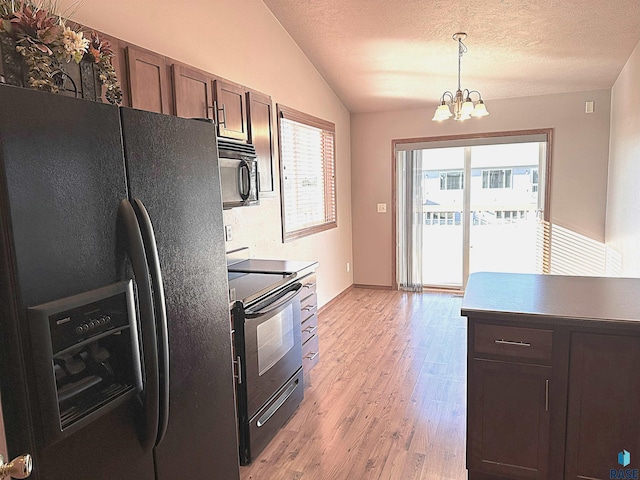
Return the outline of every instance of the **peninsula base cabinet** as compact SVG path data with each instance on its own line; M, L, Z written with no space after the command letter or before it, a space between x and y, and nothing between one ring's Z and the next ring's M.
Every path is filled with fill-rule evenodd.
M509 478L546 479L548 471L549 431L548 390L551 367L478 359L473 362L473 396L475 400L470 406L473 410L471 417L473 421L469 432L471 448L469 462L469 468L474 471L484 471L502 475Z
M632 478L619 475L619 470L631 470L640 469L640 338L631 336L608 335L576 333L572 335L569 381L566 457L566 479L593 479ZM617 453L623 450L630 452L631 463L625 467L617 463ZM618 476L612 477L611 469L618 470Z
M640 478L640 278L591 277L487 272L476 272L469 276L460 312L468 318L467 409L467 467L469 480L511 479L518 480L609 480L615 478Z
M490 323L486 320L469 317L467 466L470 480L509 479L545 480L549 479L588 480L632 477L611 476L613 470L640 468L640 332L619 333L608 328L601 334L593 324L585 330L548 324L522 326L522 321ZM631 465L618 465L618 451L630 451Z

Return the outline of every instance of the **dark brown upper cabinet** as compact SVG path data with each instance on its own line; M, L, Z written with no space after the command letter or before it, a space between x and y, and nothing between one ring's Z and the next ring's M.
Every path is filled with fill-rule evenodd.
M274 144L273 139L274 132L272 110L272 101L270 96L256 92L249 92L247 95L247 105L249 124L249 141L255 146L258 163L258 169L260 176L260 192L274 192L273 159Z
M219 136L244 141L248 141L247 115L246 102L246 89L242 86L218 79L215 79L214 84L217 115L218 132Z
M211 88L212 78L208 75L200 71L183 66L175 63L172 68L174 89L175 111L177 116L187 118L203 118L214 119L213 112L214 106Z
M133 108L171 115L170 81L164 56L135 47L129 45L126 49L127 55L127 65L129 73L129 83L130 103Z

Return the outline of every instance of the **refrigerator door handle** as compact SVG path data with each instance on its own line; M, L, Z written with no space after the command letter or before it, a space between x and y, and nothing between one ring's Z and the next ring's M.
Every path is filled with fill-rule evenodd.
M158 430L159 408L158 392L159 379L156 332L153 301L149 271L141 231L132 206L128 199L121 201L118 212L119 231L124 232L123 246L125 251L128 255L136 281L140 321L143 354L144 358L144 391L142 396L144 423L140 441L144 451L149 452L154 448Z
M138 217L143 238L147 260L151 275L151 281L154 294L154 310L156 314L156 328L159 359L158 363L159 369L159 418L157 436L155 443L156 447L161 443L167 431L169 416L169 354L168 331L164 286L153 226L149 215L141 199L133 198L134 209Z

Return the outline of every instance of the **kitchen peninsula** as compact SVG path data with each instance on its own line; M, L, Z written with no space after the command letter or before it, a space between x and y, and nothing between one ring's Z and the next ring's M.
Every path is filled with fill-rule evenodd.
M639 468L637 455L640 450L640 376L636 373L640 362L640 279L493 273L476 273L470 276L461 311L468 318L467 461L470 479L544 479L611 478L612 470ZM618 452L631 451L631 464L618 464Z

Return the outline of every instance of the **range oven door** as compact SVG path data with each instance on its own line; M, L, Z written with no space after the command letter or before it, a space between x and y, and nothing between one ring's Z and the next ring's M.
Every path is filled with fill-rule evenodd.
M300 321L300 283L294 283L253 306L245 310L244 332L245 342L245 363L247 398L247 415L250 420L268 401L302 366L301 330Z

